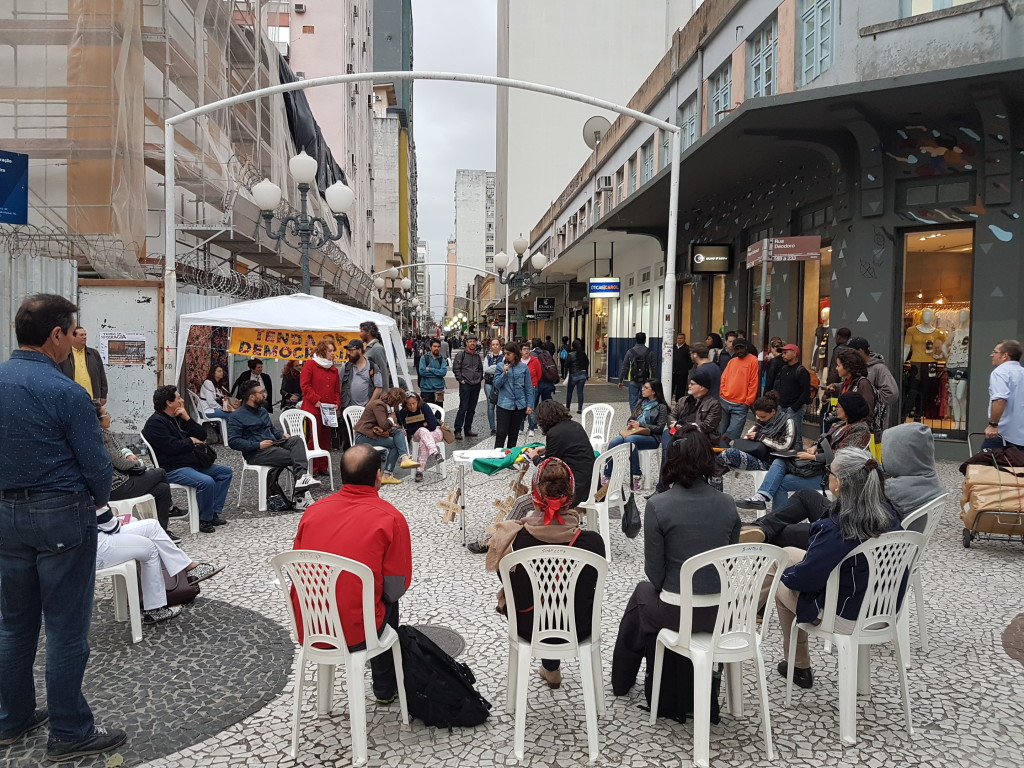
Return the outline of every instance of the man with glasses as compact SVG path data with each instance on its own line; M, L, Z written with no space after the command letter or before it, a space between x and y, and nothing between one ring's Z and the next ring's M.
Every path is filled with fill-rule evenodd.
M986 450L1001 447L1005 444L1024 449L1024 370L1021 366L1022 346L1018 340L1003 340L997 344L990 355L994 369L989 377L989 420L984 432L986 436L981 449Z

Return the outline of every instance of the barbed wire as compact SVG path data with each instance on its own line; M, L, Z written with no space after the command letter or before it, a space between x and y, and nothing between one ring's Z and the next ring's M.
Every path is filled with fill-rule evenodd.
M77 234L58 226L29 224L25 225L0 224L0 247L14 258L35 258L44 257L62 260L72 260L88 264L105 278L138 278L144 273L139 264L140 247L136 242L126 243L115 235L101 234Z

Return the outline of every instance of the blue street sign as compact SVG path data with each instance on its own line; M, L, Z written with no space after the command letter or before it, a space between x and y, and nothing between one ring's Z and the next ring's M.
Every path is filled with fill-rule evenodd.
M0 223L27 224L28 212L28 155L0 150Z
M612 277L599 278L593 277L589 279L589 298L618 298L620 291L620 279Z

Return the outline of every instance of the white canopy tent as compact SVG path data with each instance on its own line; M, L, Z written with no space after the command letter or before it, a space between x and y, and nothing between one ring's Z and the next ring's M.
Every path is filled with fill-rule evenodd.
M404 350L397 326L393 319L370 311L354 308L311 295L299 293L238 303L206 311L183 315L179 318L174 380L179 382L183 367L189 331L194 326L205 326L321 332L358 332L360 323L368 320L376 323L380 332L390 371L393 386L408 386L410 379ZM399 371L406 384L400 383Z

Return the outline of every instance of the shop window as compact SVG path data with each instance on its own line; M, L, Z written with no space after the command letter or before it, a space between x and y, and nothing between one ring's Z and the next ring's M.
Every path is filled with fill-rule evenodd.
M931 427L935 436L962 439L966 436L967 402L969 387L970 316L973 268L973 230L968 228L945 228L905 233L903 238L905 267L902 340L899 359L902 363L901 398L899 404L899 421L919 421Z
M677 109L678 115L677 124L681 129L681 150L684 150L695 143L698 135L697 128L698 104L697 95L695 94L684 103Z
M749 77L748 75L749 94L752 97L770 96L775 93L775 76L777 56L777 20L773 17L770 21L761 27L748 42Z
M799 66L802 84L807 84L829 69L832 57L833 23L833 0L798 0L798 26Z
M727 59L711 76L708 81L709 85L709 106L708 125L712 128L727 117L732 108L731 88L732 84L731 59Z
M833 250L832 245L824 245L821 250L820 260L804 262L802 309L800 329L800 341L796 343L801 347L803 364L816 373L823 383L827 378L827 370L834 348L834 341L830 324L830 303ZM805 408L805 419L811 423L817 423L820 413L820 401L816 399Z

